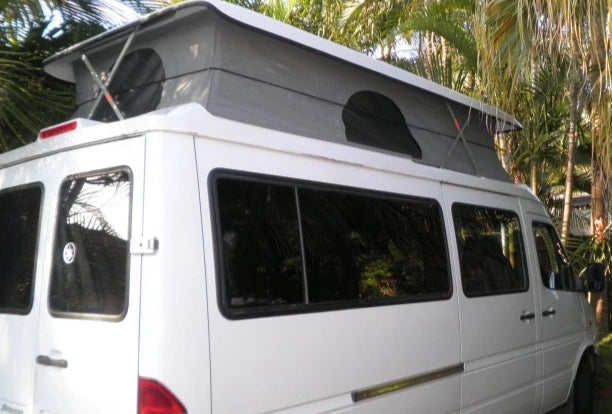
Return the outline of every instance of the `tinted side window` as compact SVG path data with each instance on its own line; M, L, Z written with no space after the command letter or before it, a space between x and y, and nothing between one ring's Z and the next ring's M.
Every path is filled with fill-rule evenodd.
M220 206L218 212L222 228L222 238L223 264L227 305L232 308L303 303L303 282L296 207L293 188L256 182L242 182L234 179L220 178L217 182L217 199Z
M369 300L435 296L449 292L449 282L443 230L438 206L431 202L387 198L381 195L368 195L326 190L300 189L299 196L304 237L306 270L308 277L309 295L311 302L323 302L359 300Z
M270 179L218 174L212 182L216 203L218 254L222 307L228 316L244 317L275 313L305 312L335 308L377 305L418 300L440 299L450 297L450 282L444 233L439 206L434 201L407 199L381 194L364 193L353 190L333 188L316 188L311 185Z
M553 227L547 224L533 222L533 232L537 253L541 279L544 285L549 289L574 291L576 287L573 272L567 256L560 241Z
M518 216L514 212L490 208L459 204L454 204L452 209L461 269L461 275L463 291L469 297L519 292L528 290L528 282L525 269L524 250L519 220Z
M73 314L68 316L81 316L85 314L119 316L128 308L126 295L128 270L128 250L131 184L128 171L115 171L106 173L68 179L61 185L56 227L49 303L51 312Z
M0 312L25 314L29 312L31 305L37 248L36 247L37 242L42 195L42 186L33 186L24 188L8 190L0 193Z

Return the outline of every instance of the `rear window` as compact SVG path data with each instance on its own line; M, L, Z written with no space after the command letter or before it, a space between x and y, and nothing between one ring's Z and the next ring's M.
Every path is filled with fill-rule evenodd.
M448 298L451 292L446 246L440 208L435 201L345 188L332 187L265 177L248 177L217 173L213 180L220 284L220 303L225 314L230 317L247 317L283 313L305 312L365 306L371 306Z
M123 170L109 172L71 178L65 180L60 189L60 199L57 214L49 304L51 312L57 316L80 317L91 315L114 317L122 315L127 307L128 250L131 184L129 171Z
M41 184L14 189L4 190L0 194L0 312L6 313L27 314L31 308L37 250L37 243L43 192Z

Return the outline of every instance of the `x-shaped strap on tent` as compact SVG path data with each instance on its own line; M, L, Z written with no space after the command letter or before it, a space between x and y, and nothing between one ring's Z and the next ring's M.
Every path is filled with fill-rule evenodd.
M456 137L445 159L439 168L444 168L452 155L458 142L462 141L476 174L480 176L477 165L472 154L466 139L464 135L464 132L468 125L470 120L470 115L467 119L462 126L459 121L458 121L451 107L447 103L446 105L452 117L455 126L458 132Z
M129 48L132 43L139 26L136 26L126 41L104 83L85 54L81 54L81 59L89 70L90 74L99 88L97 97L88 115L88 119L91 119L104 97L120 121L121 120L125 119L117 104L108 90L108 88Z

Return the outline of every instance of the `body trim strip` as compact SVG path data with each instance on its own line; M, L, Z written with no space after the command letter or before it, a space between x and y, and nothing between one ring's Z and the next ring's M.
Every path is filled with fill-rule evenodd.
M462 373L464 370L464 363L459 363L461 364L454 365L411 377L405 378L368 388L351 392L352 399L355 403L382 395L402 390L411 387Z

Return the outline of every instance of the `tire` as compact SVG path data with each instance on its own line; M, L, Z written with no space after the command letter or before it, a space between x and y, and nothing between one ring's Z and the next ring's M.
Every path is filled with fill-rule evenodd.
M593 414L593 394L594 384L592 371L588 356L584 356L581 361L576 376L573 387L573 396L574 414Z

